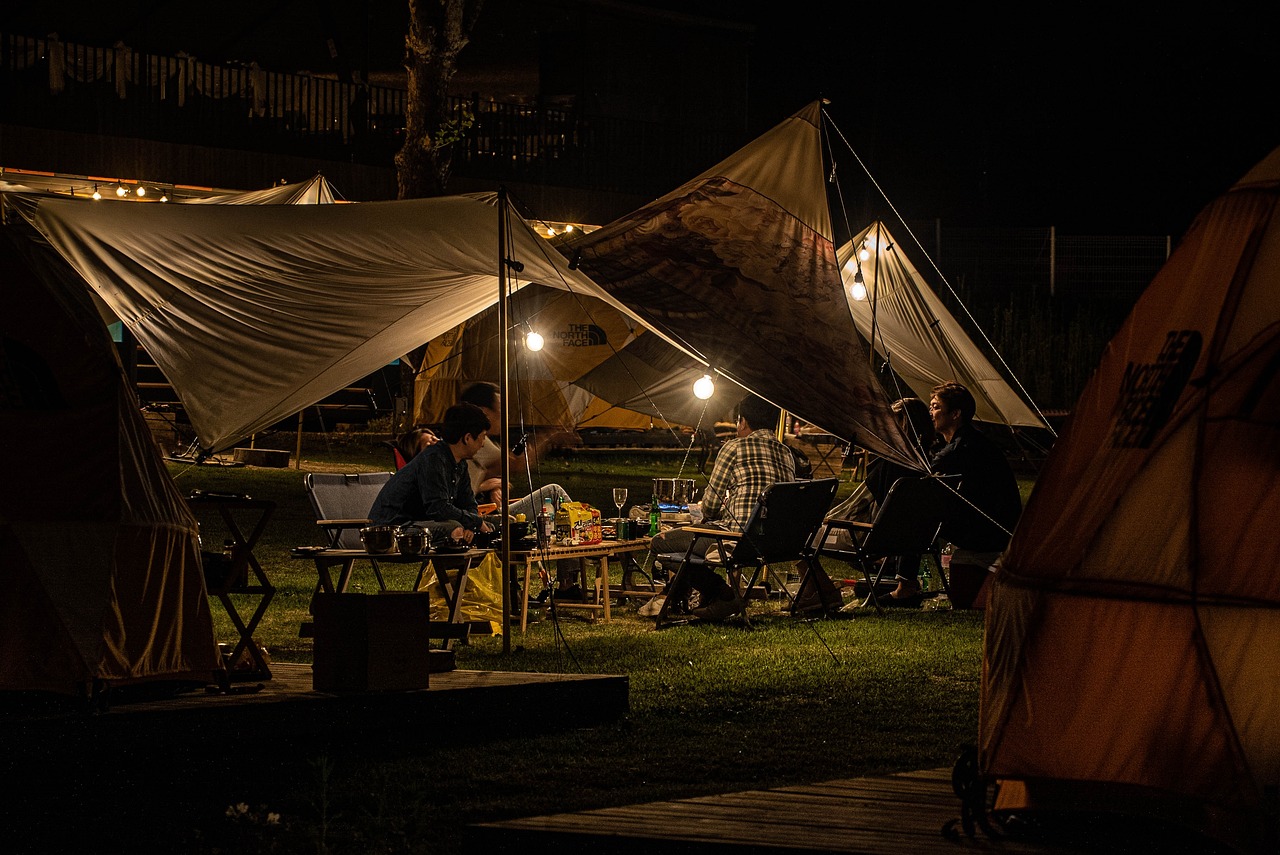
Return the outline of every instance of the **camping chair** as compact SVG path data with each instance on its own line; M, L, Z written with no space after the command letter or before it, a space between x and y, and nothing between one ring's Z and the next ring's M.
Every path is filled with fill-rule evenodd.
M825 519L815 550L817 556L838 558L861 570L869 590L868 599L880 614L884 613L877 594L877 586L888 563L885 558L931 554L937 564L944 589L949 592L948 582L942 572L937 537L945 513L958 480L953 477L924 476L900 478L893 484L871 523L840 519ZM851 548L828 545L828 536L840 530L848 531L852 542Z
M329 548L364 550L359 529L371 525L369 513L378 494L392 476L391 472L350 474L309 473L303 478L316 518L316 524L326 532ZM370 563L381 590L387 589L377 560L370 558ZM340 578L344 581L349 578L355 563L353 558L343 566Z
M713 527L691 526L683 529L696 537L685 552L660 554L657 559L680 564L665 588L668 595L657 616L658 629L682 620L673 616L677 603L686 604L684 592L687 588L687 568L696 565L711 566L718 570L723 569L731 587L745 599L768 564L802 561L808 568L812 557L811 543L831 505L839 485L837 478L774 483L762 493L752 514L741 531L730 531ZM718 556L710 558L695 554L698 544L713 540L718 546ZM744 587L741 571L752 567L752 572Z

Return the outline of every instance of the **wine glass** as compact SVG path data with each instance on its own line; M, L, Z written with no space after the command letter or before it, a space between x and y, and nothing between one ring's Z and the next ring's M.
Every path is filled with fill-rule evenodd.
M613 499L615 504L618 508L618 518L622 519L622 508L626 501L628 494L627 488L613 488Z

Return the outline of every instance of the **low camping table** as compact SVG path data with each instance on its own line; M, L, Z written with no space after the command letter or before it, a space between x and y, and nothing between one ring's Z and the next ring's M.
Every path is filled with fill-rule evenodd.
M447 606L450 625L459 623L462 600L466 587L468 573L494 550L475 548L460 552L443 552L433 551L418 555L406 555L398 553L371 553L365 550L314 548L293 549L292 558L313 560L317 574L317 592L330 593L345 593L356 561L366 561L393 564L418 564L418 573L411 590L419 590L428 564L433 567ZM336 566L342 567L335 585L330 569ZM450 585L447 574L456 570L456 584ZM387 590L380 574L377 579L382 590ZM451 646L454 636L450 634L446 647Z
M276 591L254 554L254 549L274 512L276 503L268 500L255 500L247 496L207 493L194 493L186 499L190 508L198 517L201 511L216 510L224 523L232 543L232 561L226 578L209 587L208 593L220 601L240 636L227 660L229 680L271 680L271 672L261 650L252 637ZM244 622L230 594L261 596L249 621ZM247 653L253 667L249 669L235 669L234 665Z
M563 559L599 559L599 566L594 587L594 600L588 603L557 602L556 609L575 609L601 613L605 623L611 622L611 594L609 576L609 559L649 548L649 537L644 537L625 541L605 540L597 544L572 546L557 545L544 549L519 549L513 544L510 554L510 569L513 574L518 574L523 567L523 583L521 587L520 626L522 634L527 628L527 619L530 584L534 565L540 562L548 563Z

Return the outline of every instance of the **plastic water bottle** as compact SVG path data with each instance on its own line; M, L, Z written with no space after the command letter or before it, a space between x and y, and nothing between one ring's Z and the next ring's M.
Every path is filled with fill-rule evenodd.
M649 513L649 537L657 537L660 531L661 512L659 499L656 493L652 497Z

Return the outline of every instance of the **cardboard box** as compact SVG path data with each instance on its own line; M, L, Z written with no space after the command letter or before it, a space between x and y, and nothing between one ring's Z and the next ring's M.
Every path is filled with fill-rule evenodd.
M315 597L314 608L313 690L329 692L401 691L427 688L431 668L428 629L430 611L427 592L386 592L372 595L348 593L337 594L321 593Z

